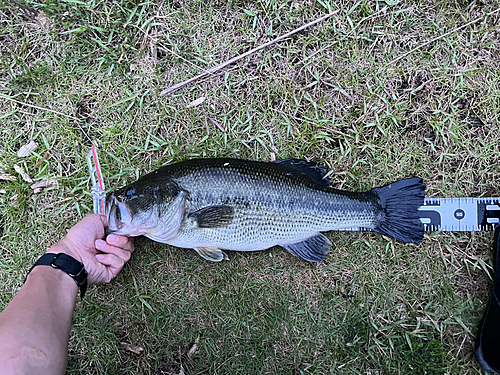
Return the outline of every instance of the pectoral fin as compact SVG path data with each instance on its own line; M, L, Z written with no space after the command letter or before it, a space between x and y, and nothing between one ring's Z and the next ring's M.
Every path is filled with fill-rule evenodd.
M234 216L234 209L232 206L224 205L218 205L216 206L211 206L203 208L193 212L188 215L189 218L195 220L199 228L213 228L225 226L231 222Z
M194 248L200 256L207 260L215 262L219 262L223 260L229 260L229 257L221 250L215 247L210 247L206 246L208 247L198 247Z
M313 262L323 261L328 253L330 248L331 244L327 237L320 233L303 241L296 243L292 244L280 245L293 254L300 258L308 261Z

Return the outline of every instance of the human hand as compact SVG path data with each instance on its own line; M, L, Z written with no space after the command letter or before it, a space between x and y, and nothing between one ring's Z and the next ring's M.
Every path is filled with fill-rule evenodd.
M106 241L103 240L108 223L106 217L98 214L92 214L87 216L70 229L66 236L57 244L52 247L48 252L55 253L63 252L73 257L84 264L85 269L88 273L88 284L108 283L119 274L125 263L129 260L134 249L134 243L133 238L111 234L107 236Z

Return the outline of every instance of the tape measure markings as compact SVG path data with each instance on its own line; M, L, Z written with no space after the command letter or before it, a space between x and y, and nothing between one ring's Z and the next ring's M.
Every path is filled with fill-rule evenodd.
M420 207L418 213L426 231L493 231L498 223L500 223L500 197L490 197L476 198L468 197L466 198L425 198L424 205ZM347 228L342 231L367 231L367 228Z

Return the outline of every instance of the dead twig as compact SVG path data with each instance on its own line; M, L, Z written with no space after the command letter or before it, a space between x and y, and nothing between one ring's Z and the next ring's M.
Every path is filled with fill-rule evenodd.
M33 105L20 101L17 100L9 96L2 94L0 94L0 98L3 98L10 101L26 106L34 108L40 110L53 113L56 114L75 120L75 122L78 127L82 132L82 133L92 144L92 140L80 125L80 121L81 120L76 117L60 112L46 108Z
M79 120L78 118L53 110L46 108L33 105L23 102L17 100L8 96L1 94L0 93L0 98L3 98L10 101L26 106L34 108L40 110L54 113L63 116L70 118L78 122Z
M209 122L213 125L214 125L220 129L221 131L226 132L225 126L224 128L220 123L219 123L215 120L210 117L211 116L205 115L208 122Z
M208 75L218 71L229 65L234 63L239 60L252 54L266 47L281 41L289 37L294 34L314 25L321 22L326 19L330 17L338 12L338 10L331 12L328 14L311 22L300 27L288 33L255 48L231 59L214 67L207 70L196 76L185 81L170 87L164 90L160 94L160 96L163 96L173 92L183 87L188 84Z
M46 160L49 155L49 153L47 150L44 155L41 159L39 159L35 165L36 166L33 166L31 170L33 171L34 170L39 166Z
M495 13L500 11L500 7L482 17L480 17L468 23L454 29L446 33L421 44L413 49L407 52L388 63L387 66L391 65L407 56L415 51L424 47L431 43L444 38L449 35L461 29L476 23Z

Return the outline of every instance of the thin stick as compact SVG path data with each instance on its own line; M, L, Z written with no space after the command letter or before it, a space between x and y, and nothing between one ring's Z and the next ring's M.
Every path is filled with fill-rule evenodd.
M497 12L500 11L500 7L482 17L476 19L470 22L452 30L438 37L434 38L429 41L422 44L418 46L406 53L398 57L389 63L388 62L387 66L391 65L417 50L422 48L431 43L446 37L447 36L461 29L476 23Z
M41 107L22 102L8 96L1 94L0 93L0 98L3 98L19 104L34 108L40 110L54 113L63 116L70 118L76 121L79 121L79 119L70 115L65 114L57 111L46 108Z
M279 42L288 37L292 35L316 24L321 22L326 19L338 12L338 9L322 17L300 27L292 31L273 40L244 53L216 66L211 68L192 78L163 90L160 94L160 97L173 92L194 81L220 70L229 65L262 49L275 43Z
M53 113L72 119L76 121L76 124L80 130L81 130L83 135L92 143L93 143L91 139L87 133L80 125L80 119L77 118L73 116L69 115L53 110L46 108L33 105L16 100L10 97L3 94L0 94L0 98L3 98L19 104L23 105L37 109Z

